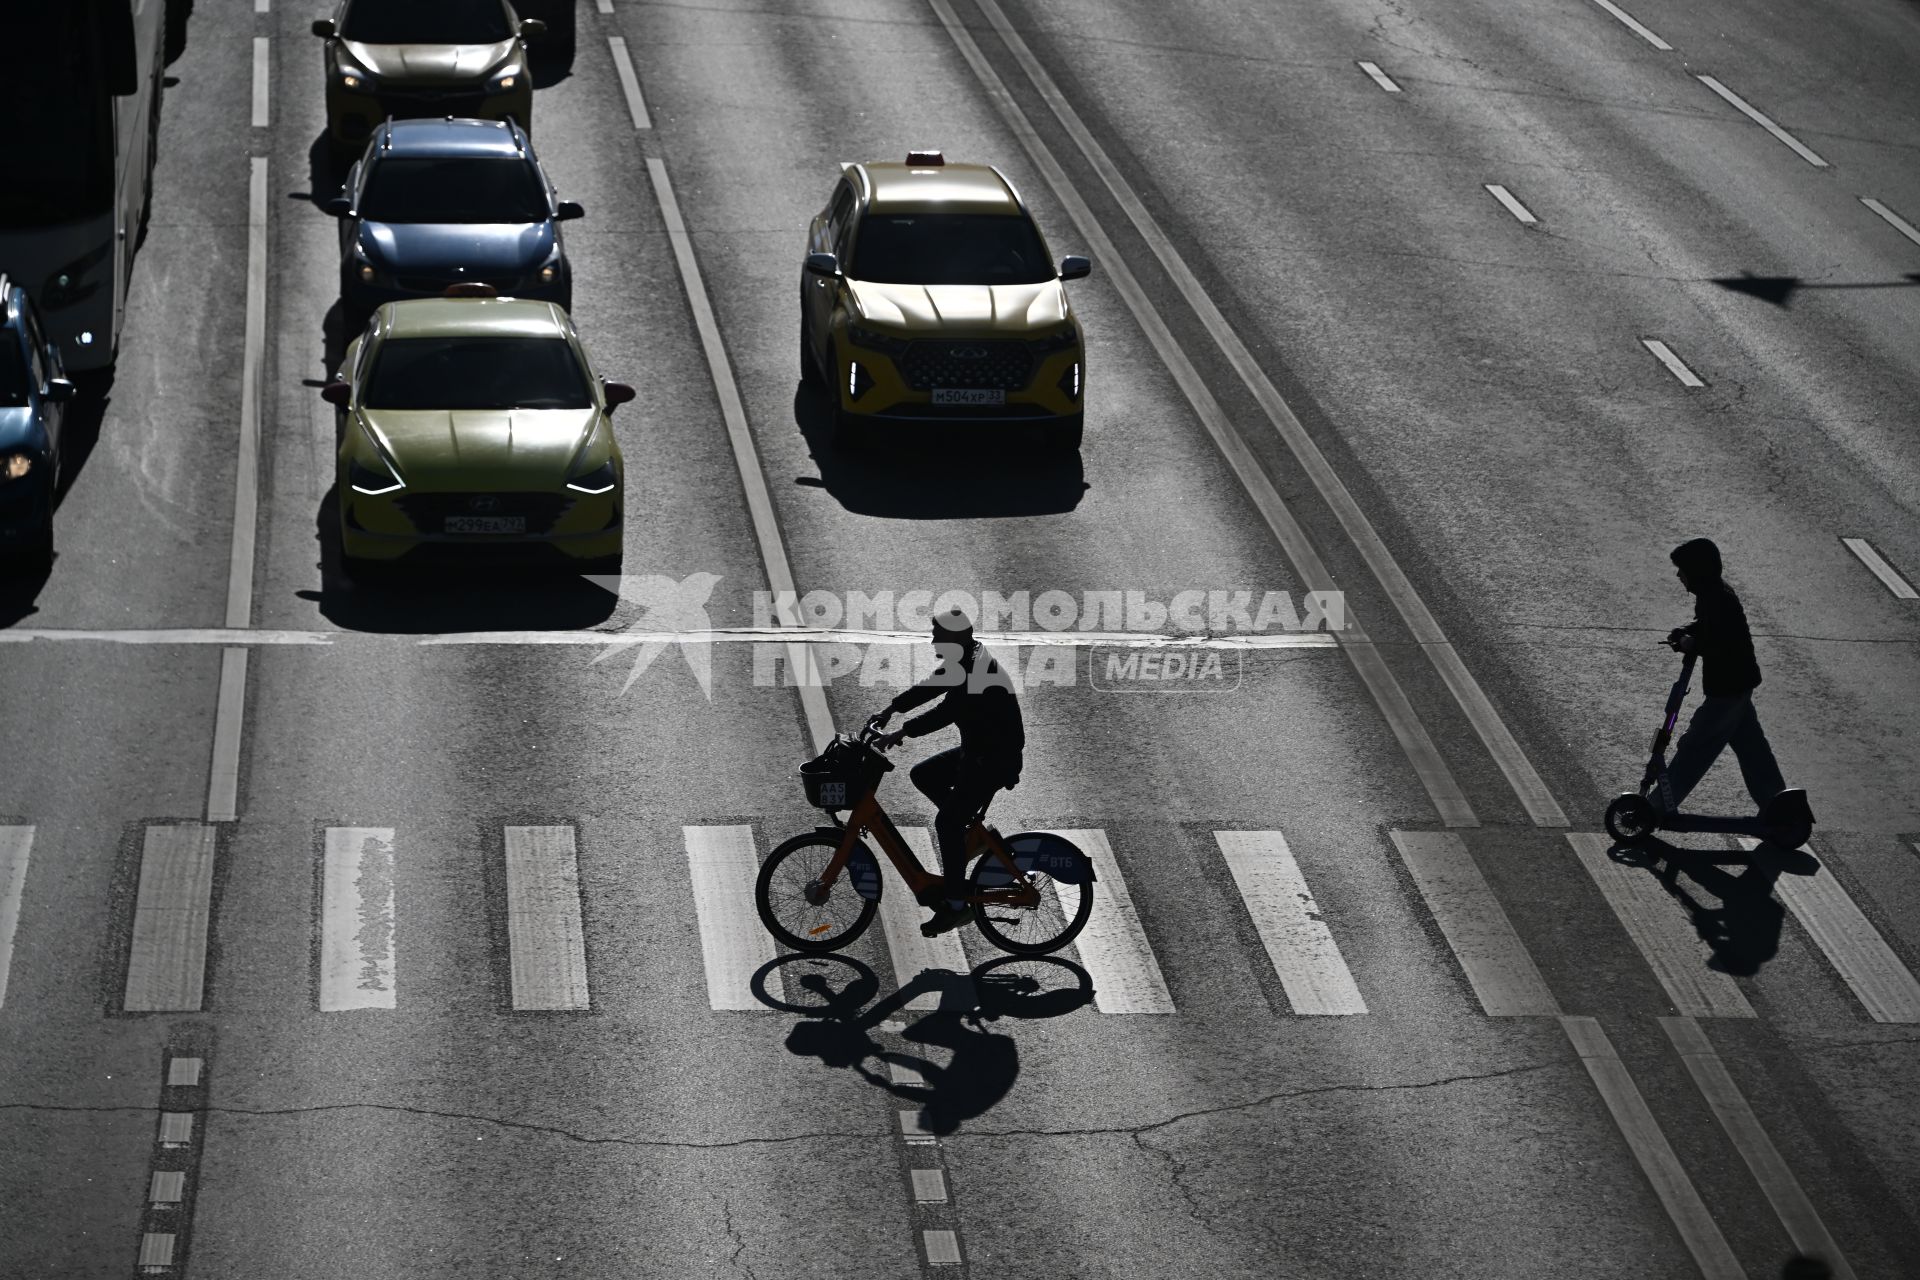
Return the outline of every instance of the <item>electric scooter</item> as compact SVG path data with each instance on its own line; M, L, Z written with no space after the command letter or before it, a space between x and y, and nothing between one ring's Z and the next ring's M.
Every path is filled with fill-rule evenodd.
M1652 740L1650 760L1637 792L1621 794L1606 808L1604 820L1608 832L1618 841L1629 843L1645 840L1658 831L1717 832L1752 836L1787 849L1799 849L1810 836L1814 820L1804 789L1785 789L1764 804L1757 815L1742 817L1712 816L1676 812L1666 769L1666 754L1696 663L1697 654L1687 653L1667 701L1664 721ZM1651 799L1657 787L1664 806L1656 808ZM1670 637L1669 647L1677 647Z

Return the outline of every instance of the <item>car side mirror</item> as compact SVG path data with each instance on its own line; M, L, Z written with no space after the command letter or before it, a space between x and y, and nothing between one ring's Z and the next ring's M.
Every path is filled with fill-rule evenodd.
M328 383L322 387L320 393L323 400L337 407L346 407L350 401L351 389L349 382L335 380Z
M807 273L827 277L836 277L841 273L836 254L823 252L814 252L806 255L804 266Z
M607 412L611 413L618 405L634 400L638 393L631 384L615 381L607 381L603 379L603 395Z
M1059 276L1062 281L1084 278L1091 274L1091 262L1087 257L1078 255L1068 255L1062 258L1059 269Z
M583 206L577 202L571 201L560 201L557 206L555 214L555 221L577 220L584 217L586 212Z
M352 202L344 195L336 195L321 202L321 208L327 213L336 217L346 216L352 213Z
M76 393L75 384L69 379L65 377L53 377L48 380L46 391L46 398L51 401L66 401L72 399Z
M330 18L315 19L311 25L312 34L317 37L332 39L337 35L336 22Z
M547 25L542 19L522 19L519 30L522 37L528 39L537 39L543 37L547 32Z

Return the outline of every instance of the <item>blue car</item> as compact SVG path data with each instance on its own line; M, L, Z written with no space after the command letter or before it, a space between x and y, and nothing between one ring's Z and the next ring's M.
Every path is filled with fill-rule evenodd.
M585 216L580 204L558 200L524 130L514 121L440 120L390 120L377 127L360 159L351 167L341 193L324 206L341 220L341 300L351 314L363 315L385 302L442 295L451 284L488 284L500 295L550 301L571 309L571 273L558 223Z
M0 557L11 567L42 569L50 565L53 553L53 509L61 458L60 449L65 403L74 396L75 385L67 379L57 345L47 340L36 311L24 289L0 273Z

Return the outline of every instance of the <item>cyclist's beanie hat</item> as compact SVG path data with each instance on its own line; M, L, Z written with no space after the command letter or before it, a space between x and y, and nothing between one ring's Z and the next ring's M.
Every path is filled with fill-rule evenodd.
M1675 547L1670 554L1671 561L1693 581L1705 583L1719 579L1722 575L1722 564L1719 548L1708 538L1694 538Z
M964 611L954 608L935 615L931 620L931 628L936 638L943 636L956 636L966 638L971 638L973 627L971 620Z

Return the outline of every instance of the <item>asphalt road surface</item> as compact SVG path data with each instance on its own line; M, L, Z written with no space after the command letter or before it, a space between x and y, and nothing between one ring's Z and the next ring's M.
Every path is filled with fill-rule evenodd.
M345 347L326 149L316 5L197 0L165 100L154 204L116 371L87 385L53 571L0 597L0 1276L211 1277L1775 1277L1798 1251L1861 1278L1920 1272L1920 601L1920 163L1920 9L1908 2L1393 0L582 0L575 47L540 50L533 136L562 193L589 211L570 228L577 322L601 372L641 388L615 420L628 464L626 583L445 578L368 590L343 579L331 539L334 417L315 392ZM745 905L759 856L815 823L794 767L888 698L908 647L757 643L755 593L790 583L825 627L849 593L1067 593L1074 632L1129 631L1109 650L1011 643L1030 733L1024 781L993 810L1001 827L1071 830L1101 865L1093 926L1053 960L1001 962L978 933L920 947L896 883L881 926L834 960L781 955ZM1090 253L1094 275L1070 287L1089 339L1087 444L1067 460L1016 447L838 454L795 360L802 237L841 163L922 146L1004 167L1059 253ZM1820 821L1807 851L1744 851L1715 835L1613 854L1600 811L1637 778L1675 662L1656 641L1690 613L1665 554L1695 534L1718 539L1755 629L1764 724ZM1151 609L1187 592L1307 597L1343 591L1346 629L1208 650L1221 666L1105 668L1178 629ZM1746 803L1730 761L1698 793L1703 810ZM931 817L897 773L882 792L906 827ZM836 676L819 696L788 681L794 651Z

